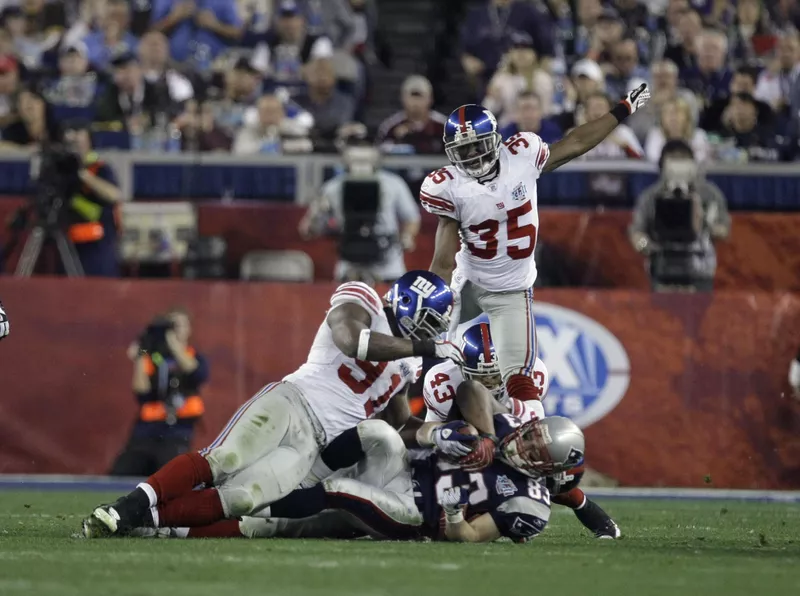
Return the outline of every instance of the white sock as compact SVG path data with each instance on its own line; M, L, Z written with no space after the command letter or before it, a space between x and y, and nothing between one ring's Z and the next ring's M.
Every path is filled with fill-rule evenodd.
M151 510L151 515L153 520L154 528L159 528L159 520L160 522L158 508L156 507L151 507L150 512Z
M154 489L147 483L139 483L136 487L143 490L148 497L149 501L149 504L151 508L156 506L158 502L157 495Z

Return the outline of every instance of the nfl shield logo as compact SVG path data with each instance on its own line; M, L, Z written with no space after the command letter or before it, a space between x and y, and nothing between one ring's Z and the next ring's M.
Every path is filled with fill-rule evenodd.
M512 199L516 201L522 201L526 199L527 195L527 191L524 183L521 183L517 186L516 186L512 192Z

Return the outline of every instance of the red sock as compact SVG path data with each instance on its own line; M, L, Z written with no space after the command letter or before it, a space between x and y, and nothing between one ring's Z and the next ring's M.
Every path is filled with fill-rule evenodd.
M217 489L202 489L204 490L193 491L167 502L158 504L159 527L186 527L205 526L226 519Z
M217 522L207 526L193 527L189 529L188 538L243 538L244 536L241 532L239 526L239 520L234 519L230 519Z
M202 484L211 485L213 481L210 466L205 458L195 451L175 457L154 474L148 478L147 482L155 491L158 503L165 502L185 494Z
M575 487L565 493L551 496L551 502L573 509L577 509L585 503L586 497L582 489L578 487Z
M511 375L505 385L506 389L510 397L523 401L540 400L542 397L540 388L536 387L532 378L519 374Z

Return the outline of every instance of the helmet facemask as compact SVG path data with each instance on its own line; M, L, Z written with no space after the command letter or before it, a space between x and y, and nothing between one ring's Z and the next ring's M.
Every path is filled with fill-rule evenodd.
M473 178L479 178L489 174L499 158L500 148L502 141L501 135L495 131L487 134L473 136L457 135L455 139L445 144L445 151L450 161L459 171Z
M568 458L563 462L557 462L553 460L548 447L553 441L546 425L536 418L520 426L502 440L498 447L502 458L507 461L510 465L522 473L536 478L568 470L583 462L583 451L571 450Z
M494 398L498 400L502 397L504 390L501 373L497 362L493 361L487 364L480 362L478 363L477 368L472 368L465 365L461 368L466 379L477 382L482 385L491 393Z
M443 315L430 308L422 308L417 311L413 318L406 316L402 317L398 320L401 333L404 337L418 340L432 339L437 337L444 333L449 329L450 321L450 313L453 307L449 307L447 312Z

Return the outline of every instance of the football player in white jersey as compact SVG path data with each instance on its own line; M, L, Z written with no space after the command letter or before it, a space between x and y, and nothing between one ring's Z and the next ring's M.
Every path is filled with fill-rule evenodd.
M521 132L502 142L494 115L480 105L464 105L453 111L446 122L444 136L445 150L452 165L433 172L425 179L420 192L421 203L426 210L439 216L435 251L430 270L449 282L457 297L453 325L478 315L468 310L477 307L488 315L492 326L503 381L510 396L523 402L538 399L538 390L534 381L537 348L534 319L532 311L533 286L537 273L534 256L539 224L537 205L537 180L541 174L555 169L595 147L625 119L646 104L650 96L647 85L643 84L625 96L606 116L575 128L561 140L549 146L533 133Z
M146 526L199 526L256 512L295 489L308 474L322 449L344 431L388 409L384 417L399 428L411 418L403 389L417 379L420 357L450 358L460 363L463 357L459 349L447 341L434 339L448 328L454 297L448 285L428 271L411 271L394 283L384 302L370 286L356 282L342 284L333 294L327 314L317 333L305 364L278 383L269 384L237 411L215 441L201 452L184 454L173 459L130 494L109 505L100 506L82 523L85 537L98 537L125 533L131 529ZM423 438L455 457L469 453L474 437L432 431ZM200 485L213 488L193 490Z
M447 359L428 370L424 380L423 395L427 410L425 422L445 422L460 419L468 421L484 434L495 435L494 416L499 413L509 413L524 422L545 417L542 402L549 388L549 374L543 362L538 357L534 366L533 379L538 391L538 400L525 402L509 397L502 382L496 352L492 340L490 327L484 314L462 333L460 345L465 360L461 366ZM582 524L599 538L618 538L621 534L617 525L600 506L590 500L578 486L584 471L582 466L547 478L547 484L553 502L571 508ZM482 453L476 450L465 458L469 465L480 467Z

